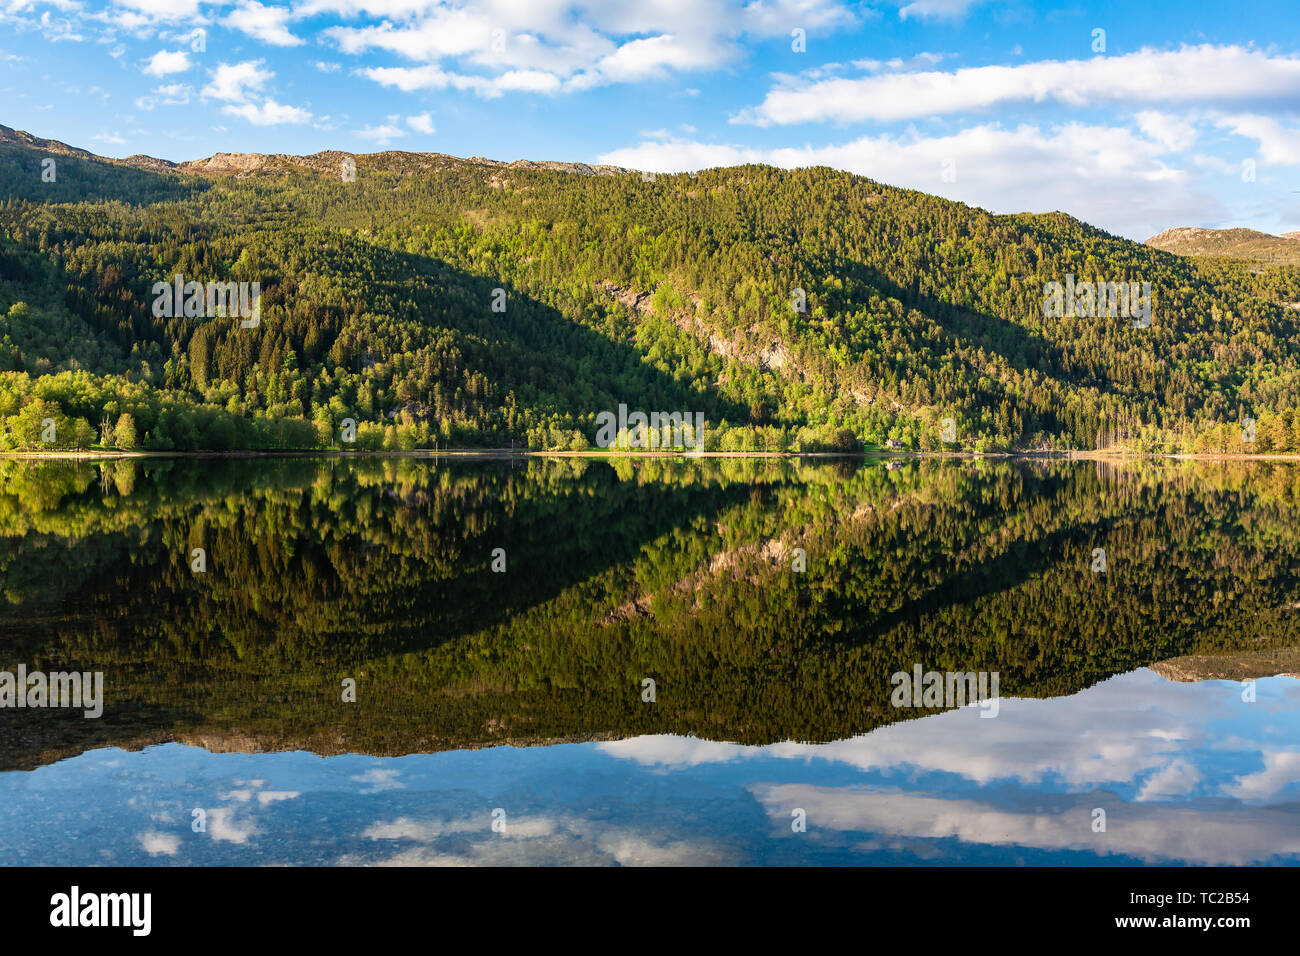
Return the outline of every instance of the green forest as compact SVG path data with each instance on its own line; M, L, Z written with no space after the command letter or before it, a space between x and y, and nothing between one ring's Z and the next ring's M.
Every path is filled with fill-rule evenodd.
M896 443L913 450L993 451L1119 448L1143 452L1300 452L1300 268L1221 258L1188 259L1109 235L1063 214L1002 216L824 167L791 171L750 165L644 179L637 173L598 175L396 152L357 156L354 182L338 174L342 153L268 162L242 175L145 168L80 156L59 156L56 182L42 181L41 150L10 144L0 147L0 450L121 449L192 451L513 447L580 451L593 447L598 413L619 408L705 414L708 451L857 451ZM1045 317L1043 287L1066 278L1151 284L1154 303L1150 329L1121 318ZM260 323L249 329L232 315L155 316L153 286L179 274L188 281L260 283Z

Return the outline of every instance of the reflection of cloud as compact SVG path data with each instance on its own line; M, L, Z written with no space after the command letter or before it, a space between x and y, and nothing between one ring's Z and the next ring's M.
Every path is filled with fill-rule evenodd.
M1277 798L1287 789L1300 783L1300 752L1265 752L1263 756L1265 770L1240 777L1234 785L1224 786L1224 792L1244 800L1263 802Z
M620 830L600 835L598 839L598 847L622 866L677 866L726 865L729 861L719 849L686 841L674 841L658 844L642 835L629 830Z
M1180 758L1149 777L1136 797L1138 801L1156 800L1181 797L1189 793L1201 780L1200 770Z
M644 765L666 765L674 767L683 767L714 763L723 763L756 755L765 748L757 748L731 743L704 740L693 737L681 737L666 735L651 735L601 743L597 745L597 749L612 756L628 759Z
M1296 829L1293 812L1254 808L1222 810L1126 803L1108 794L1072 795L1033 793L1033 809L1008 808L978 799L950 799L896 792L791 784L750 787L780 830L787 831L791 808L803 808L807 814L808 835L829 832L856 836L861 833L891 836L897 839L957 839L965 843L1016 846L1045 850L1077 850L1137 857L1146 861L1177 860L1206 865L1241 865L1266 860L1276 855L1300 854L1300 830ZM1093 832L1091 811L1095 806L1106 810L1106 832Z
M258 800L260 804L264 806L271 803L295 798L301 795L296 791L263 791L258 793Z
M152 831L139 834L138 838L144 849L151 856L175 856L179 851L180 843L179 836Z
M351 780L370 785L360 791L365 794L372 794L387 790L404 788L405 784L398 781L399 771L393 769L373 768L361 774L350 777Z
M601 752L643 764L679 768L760 758L819 759L876 772L940 772L956 774L982 786L1004 779L1033 785L1056 779L1075 789L1125 785L1141 788L1137 800L1191 797L1196 787L1213 787L1216 752L1206 746L1232 736L1227 721L1241 724L1240 749L1258 753L1263 729L1248 725L1255 709L1283 722L1273 733L1287 737L1286 714L1270 706L1274 690L1289 696L1300 684L1287 678L1268 679L1269 699L1250 704L1241 703L1238 684L1210 681L1192 684L1172 683L1145 669L1101 683L1070 697L1043 700L1003 698L998 719L979 719L979 708L965 708L886 726L861 736L825 744L780 743L763 747L745 747L670 736L654 736L600 744ZM1242 797L1246 793L1223 785L1221 793Z
M245 816L240 818L231 806L211 809L207 815L207 833L216 841L244 844L252 837L261 832L253 820Z
M553 822L545 818L527 817L517 820L506 816L504 829L499 833L491 830L492 817L486 815L481 819L467 819L456 821L445 821L434 819L415 820L403 817L388 823L375 824L363 832L362 836L374 840L411 840L423 843L431 843L444 836L480 832L486 829L496 837L531 838L550 835L553 829Z
M531 815L514 818L507 816L504 832L493 832L490 815L453 820L400 818L368 827L361 835L371 840L413 842L417 844L378 859L352 853L339 860L340 865L478 865L493 866L582 865L671 866L726 865L737 862L728 850L708 841L661 839L634 828L578 818Z
M259 778L247 781L235 780L231 782L239 788L218 794L220 799L234 802L233 806L215 808L208 811L207 831L213 840L240 844L244 844L261 832L252 816L253 811L242 808L252 803L254 796L258 806L263 807L299 797L300 791L264 789L267 783Z

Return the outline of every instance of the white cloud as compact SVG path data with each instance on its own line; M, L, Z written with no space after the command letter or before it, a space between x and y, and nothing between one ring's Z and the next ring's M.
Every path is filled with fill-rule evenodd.
M1223 117L1218 122L1219 126L1229 130L1236 135L1257 140L1259 145L1258 151L1260 160L1266 164L1289 165L1300 165L1300 129L1286 129L1275 119L1257 115L1246 114Z
M1144 50L1121 56L1068 61L1044 61L1014 66L987 66L941 71L882 74L856 78L840 78L812 81L793 79L769 91L761 105L737 114L732 121L766 125L824 121L844 122L889 121L962 113L1002 104L1053 101L1077 108L1109 101L1135 104L1182 103L1228 104L1290 101L1300 81L1300 57L1271 55L1238 46L1203 45L1171 51Z
M1135 118L1139 128L1148 138L1160 144L1172 152L1182 152L1194 144L1197 138L1196 122L1191 118L1178 116L1151 110L1138 112Z
M44 37L51 42L80 42L85 40L85 36L75 31L70 21L65 18L54 19L49 12L43 12L39 19L39 27Z
M160 77L189 70L192 65L188 53L183 51L159 51L146 61L143 72L153 76Z
M613 53L601 59L593 68L594 74L604 81L617 83L632 82L664 75L669 69L682 71L707 68L716 64L720 53L713 44L702 43L693 38L669 34L637 39L623 44Z
M216 70L211 72L212 80L202 91L203 96L230 102L239 102L245 100L251 92L259 90L275 75L271 72L262 68L262 60L256 61L244 61L236 64L220 63Z
M899 12L900 18L905 20L914 17L925 19L956 19L964 15L969 9L977 4L981 0L912 0L903 5Z
M793 27L798 27L809 31L851 26L858 19L853 12L833 0L752 0L743 4L743 25L747 32L768 36L788 35Z
M377 126L367 126L355 132L358 137L374 142L378 145L386 145L393 139L407 136L406 131L394 124L384 124Z
M303 0L294 6L295 17L308 17L326 13L334 13L347 18L352 18L364 13L376 17L392 19L405 19L428 10L432 4L427 0Z
M200 20L199 9L199 0L114 0L115 6L137 12L144 15L144 19L171 22L179 20Z
M223 106L222 110L224 114L241 117L256 126L265 126L285 124L301 124L311 122L312 114L305 109L281 104L271 99L266 99L260 106L250 102Z
M398 88L404 91L450 89L473 92L484 98L495 98L507 91L524 91L541 93L554 92L560 88L560 80L556 76L538 71L520 70L509 71L495 78L452 73L435 66L416 67L378 67L361 69L358 73L382 85Z
M409 59L433 61L446 57L491 50L493 29L501 29L487 14L475 14L468 11L446 10L414 27L395 25L387 21L378 26L328 28L322 33L335 41L344 53L357 54L376 49L399 54Z
M134 100L137 108L147 111L151 111L158 105L185 105L189 103L193 90L188 85L181 83L174 83L157 87L152 90L149 96L143 96Z
M238 30L267 44L276 46L289 47L301 45L303 40L289 32L287 25L292 12L286 7L269 7L253 0L241 0L240 4L221 22L225 26Z
M435 133L435 128L430 115L428 112L417 115L408 116L406 121L409 127L417 132L428 135Z
M422 9L417 4L315 0L297 12L331 10L347 16L362 10L384 18L380 24L330 27L322 33L348 55L381 49L422 65L404 81L413 84L422 76L424 87L470 90L482 96L498 96L504 91L575 92L610 83L636 82L682 72L713 69L739 57L743 36L787 35L794 23L813 33L851 24L858 18L837 0L653 0L636 4L547 2L537 3L494 0L471 4L457 0ZM467 66L507 72L503 74L473 74ZM460 83L446 82L448 76L458 76Z

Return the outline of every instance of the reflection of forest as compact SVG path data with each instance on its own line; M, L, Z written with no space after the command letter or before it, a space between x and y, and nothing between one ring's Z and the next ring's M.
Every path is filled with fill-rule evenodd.
M107 704L100 721L62 712L0 711L0 768L32 766L90 747L185 739L218 748L390 753L668 731L750 743L841 738L924 712L889 709L889 674L920 662L927 670L998 670L1004 696L1069 694L1116 673L1178 655L1250 652L1300 645L1295 615L1300 470L1288 464L1140 464L1108 470L1093 464L921 461L892 472L879 463L814 464L774 460L581 460L437 464L420 459L300 459L226 461L0 462L0 668L104 670ZM188 554L201 546L209 555L206 574L191 572ZM358 701L341 703L341 681L356 678ZM1107 573L1090 571L1093 548L1106 549ZM490 571L495 548L506 550L506 573ZM796 547L806 551L807 572L790 571ZM657 701L640 699L644 678L656 680Z

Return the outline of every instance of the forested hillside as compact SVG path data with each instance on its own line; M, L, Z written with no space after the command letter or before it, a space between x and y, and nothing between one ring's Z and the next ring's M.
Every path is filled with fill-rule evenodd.
M787 171L756 165L655 178L607 167L466 160L435 154L225 156L177 166L140 156L116 163L0 128L0 449L103 447L166 449L485 446L583 450L595 441L597 413L618 408L705 414L708 449L851 450L895 440L919 449L1127 448L1158 451L1300 451L1300 268L1186 259L1105 234L1063 214L1003 216L825 168ZM1134 328L1130 318L1044 317L1043 286L1071 275L1091 281L1151 283L1151 328ZM155 316L153 287L179 273L188 281L260 283L260 322L249 328L236 316ZM1257 420L1255 442L1243 445L1241 417ZM357 421L355 445L339 445L347 418ZM954 419L955 442L941 440L943 419Z

